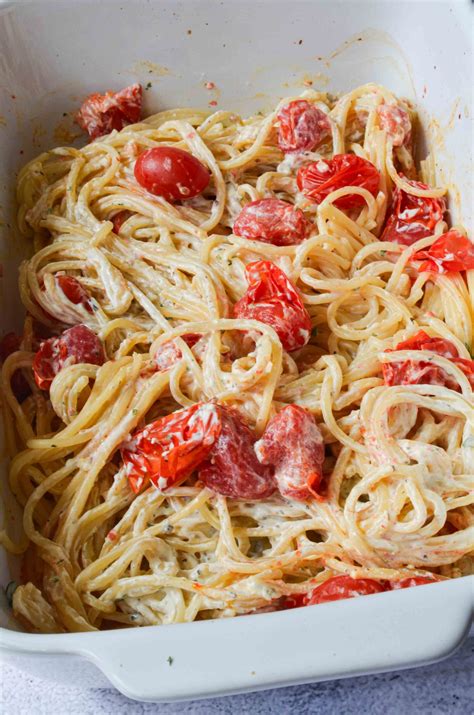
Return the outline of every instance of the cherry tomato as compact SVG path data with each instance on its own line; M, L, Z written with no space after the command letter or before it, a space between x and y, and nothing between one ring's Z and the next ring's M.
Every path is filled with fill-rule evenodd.
M360 596L373 594L382 592L386 590L385 586L380 582L376 580L364 578L355 579L349 576L342 575L327 579L327 580L313 590L307 601L307 605L319 604L339 600Z
M245 294L234 306L234 317L258 320L274 328L280 339L284 349L290 352L302 348L309 340L311 333L311 322L310 317L298 293L284 272L270 261L258 261L246 265L246 275L248 282L248 288Z
M142 88L140 84L133 84L115 93L109 91L104 94L94 93L86 98L76 116L76 120L80 127L89 134L92 139L108 134L113 130L120 130L129 124L137 123L140 119L142 102Z
M375 197L379 191L380 175L376 167L369 161L353 154L339 154L328 160L321 159L300 168L297 175L297 186L307 197L312 199L319 204L336 189L353 186L366 189ZM357 194L349 194L334 201L334 205L341 209L352 209L366 205L363 197Z
M277 610L297 608L307 605L307 601L308 597L307 594L301 594L293 594L286 596L279 600Z
M426 361L405 360L400 362L384 363L382 370L385 384L390 385L417 384L428 384L445 386L454 390L459 390L459 384L442 369ZM455 345L447 340L439 338L432 338L422 330L408 339L401 342L396 346L395 350L427 350L451 360L464 372L470 382L474 387L474 361L460 357ZM385 352L392 352L390 349Z
M379 119L381 129L383 129L391 139L394 147L399 147L409 142L411 137L411 122L408 112L400 106L388 104L382 104L377 108L377 112Z
M411 261L425 260L418 269L421 271L428 271L434 273L440 273L455 272L474 269L474 245L469 239L453 229L440 236L429 248L417 252L412 256Z
M2 363L13 353L21 349L21 345L22 337L17 335L13 331L4 335L0 341L0 363ZM31 390L26 379L20 370L16 370L12 375L11 384L12 391L18 401L21 402L31 393Z
M134 174L138 183L150 193L164 197L168 201L172 202L191 198L199 194L208 186L210 179L210 174L207 168L195 157L191 154L178 148L167 146L159 146L147 150L140 154L135 164Z
M154 361L159 372L160 371L164 371L170 368L183 357L181 350L173 339L173 341L168 341L159 346L154 356ZM188 346L191 347L197 343L202 336L199 334L187 334L181 336Z
M411 245L417 241L433 234L437 223L442 219L447 207L444 198L430 198L414 196L397 187L393 191L391 208L386 220L384 229L380 241L390 241L406 245ZM430 189L427 185L417 181L409 180L408 183L415 188Z
M112 219L114 233L118 235L123 224L128 218L132 215L130 211L124 210L114 215Z
M198 403L190 407L173 413L159 419L137 431L128 443L122 447L121 452L131 488L137 494L149 480L162 491L183 481L195 471L208 455L222 429L219 408L215 403Z
M82 285L79 280L71 276L65 275L56 275L55 279L58 286L62 291L70 302L77 305L83 305L89 313L93 312L89 295Z
M300 243L308 236L311 229L311 224L305 217L302 211L289 203L278 199L269 198L250 202L241 211L234 224L233 231L235 235L244 237L248 239L257 240L279 246L294 245Z
M55 376L66 366L82 363L101 365L105 362L106 358L103 346L99 338L89 328L81 324L68 329L56 338L51 338L41 343L40 348L33 359L33 369L36 383L40 389L48 390Z
M198 476L202 483L210 489L221 495L237 499L254 500L268 498L275 491L275 485L271 470L257 460L254 450L255 437L236 411L219 405L219 411L221 430L205 462L201 467Z
M286 153L310 151L316 148L331 132L330 122L326 114L313 104L300 98L291 102L282 108L278 114L279 125L278 134L278 143L281 150Z
M438 582L439 580L435 575L427 577L423 576L417 576L409 577L402 579L398 581L390 581L390 589L395 590L402 589L421 585L430 584Z
M322 499L317 491L322 478L322 466L324 459L324 442L319 429L310 413L301 407L293 404L285 407L270 420L261 439L255 444L255 451L260 462L274 467L274 474L280 493L284 497L301 501L311 498Z

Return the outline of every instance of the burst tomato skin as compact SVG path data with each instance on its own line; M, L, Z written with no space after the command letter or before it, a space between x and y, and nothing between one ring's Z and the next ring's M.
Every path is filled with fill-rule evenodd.
M442 198L434 198L418 197L408 193L400 188L396 187L393 192L391 207L386 220L384 229L380 237L380 241L389 241L408 246L423 238L427 237L433 234L437 223L442 220L446 209L446 201ZM430 187L420 182L409 179L408 183L415 188L426 190Z
M435 583L440 580L434 575L429 577L421 576L417 576L409 577L402 579L398 581L391 581L390 586L391 590L396 590L401 589L428 584Z
M376 167L369 161L353 154L339 154L328 160L321 159L301 167L298 171L297 178L298 188L309 198L319 204L335 190L348 186L353 186L366 189L375 197L378 193L380 181L380 174ZM357 194L349 194L334 201L334 205L341 209L353 209L366 205L363 197Z
M275 490L275 483L270 469L259 462L256 457L254 450L255 438L248 426L244 423L236 411L220 406L220 414L221 430L211 451L206 461L201 467L199 473L199 479L206 486L217 493L230 498L250 500L257 500L269 497Z
M330 578L325 581L314 589L307 599L307 605L313 605L360 596L384 592L386 588L382 583L374 579L362 578L355 579L348 576L343 575Z
M129 124L140 121L142 101L142 88L140 84L133 84L117 92L107 92L103 94L95 93L90 95L85 99L76 115L76 120L80 127L89 134L90 138L94 139L107 134L114 130L120 130Z
M71 276L65 275L57 275L55 279L58 286L65 295L68 300L74 304L83 306L91 314L93 311L90 301L90 296L79 280Z
M122 447L121 454L132 490L137 493L150 481L162 491L177 485L192 474L208 455L221 429L218 407L212 403L198 403L189 407L170 414L157 420L134 433L129 443Z
M278 143L281 150L285 153L293 153L313 150L331 133L331 127L327 115L317 107L306 100L300 99L291 102L280 110L278 114L279 125L278 134Z
M259 464L253 451L254 436L235 411L218 404L211 402L197 404L157 420L134 434L128 444L124 445L121 450L122 457L132 490L137 493L150 481L162 491L179 484L197 470L200 481L211 490L222 495L240 499L258 499L268 497L275 489L270 469Z
M311 229L311 224L305 217L302 211L289 203L278 199L268 198L254 201L247 204L239 214L234 224L233 233L238 236L253 240L257 240L279 246L295 245L300 243L308 236Z
M258 320L274 328L285 350L290 352L302 348L309 340L311 333L311 319L298 293L284 272L270 261L258 261L246 265L246 275L248 282L248 288L245 294L234 306L234 317Z
M411 138L411 123L409 115L407 111L398 105L382 104L377 109L377 113L379 120L380 126L387 134L391 138L394 147L399 147L409 142Z
M154 362L159 372L160 371L164 371L171 368L177 362L182 358L182 354L181 350L177 345L175 341L168 341L160 345L154 356ZM197 343L202 336L199 334L187 334L180 336L190 348Z
M454 390L460 390L457 382L441 368L426 361L405 360L400 362L384 363L382 370L385 384L389 385L420 384L428 384L445 386ZM455 345L444 339L430 337L425 331L421 330L405 341L400 342L394 350L427 350L450 360L462 370L468 379L472 386L474 386L474 361L460 357ZM385 352L392 352L390 349Z
M164 197L167 201L172 202L191 198L198 195L208 186L210 179L210 174L207 168L193 155L179 148L167 146L160 146L146 150L140 154L135 164L134 173L137 182L150 193Z
M423 262L419 267L419 271L426 271L438 274L452 272L457 272L474 269L474 244L466 237L460 234L457 230L453 229L441 235L429 248L417 252L412 256L411 261L417 261L422 260Z
M262 437L255 445L255 451L261 463L273 466L275 479L282 497L300 501L304 501L311 498L321 499L318 489L322 478L322 467L324 459L324 443L321 433L312 416L308 411L297 405L287 405L276 415L269 422Z
M40 389L48 390L56 374L67 365L82 363L101 365L105 362L106 358L103 346L99 338L89 328L81 324L64 331L58 338L50 338L42 343L33 360L33 370L36 383Z

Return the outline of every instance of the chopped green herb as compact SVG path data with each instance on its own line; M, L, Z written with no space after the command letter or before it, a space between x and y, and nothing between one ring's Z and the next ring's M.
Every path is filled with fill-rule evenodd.
M9 607L12 608L13 604L13 597L14 593L18 587L18 584L14 581L13 580L8 583L4 589L5 594Z
M138 409L137 408L133 408L132 411L132 413L135 417L138 413Z
M472 358L474 357L474 353L472 349L470 344L466 342L467 343L464 343L465 346Z
M383 249L380 251L380 255L382 256L385 256L387 252L385 249Z
M150 82L148 82L145 87L145 90L149 90L152 86L152 83Z
M174 663L174 658L172 656L168 656L167 661L170 667L171 665L172 667L173 661Z
M314 338L318 335L318 327L316 326L315 325L312 329L311 333L311 337Z
M59 577L57 576L55 576L50 579L51 583L58 583L59 581Z

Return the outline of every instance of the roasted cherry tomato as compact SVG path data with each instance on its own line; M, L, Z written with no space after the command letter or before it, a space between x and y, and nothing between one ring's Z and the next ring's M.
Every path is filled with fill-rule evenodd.
M408 246L423 238L432 235L438 222L442 220L446 209L446 204L444 198L430 198L414 196L397 187L393 191L391 208L388 214L383 232L380 238L381 241L389 241ZM409 180L408 183L415 188L427 190L429 186L417 181Z
M93 310L90 301L90 297L88 293L84 288L78 279L67 275L56 275L55 279L58 286L62 291L70 302L77 305L83 305L90 314Z
M302 211L289 203L278 199L268 198L248 203L242 210L235 221L233 229L234 234L248 239L257 240L279 246L294 245L300 243L309 235L311 224L305 217Z
M286 153L310 151L316 148L331 132L330 122L326 114L312 103L302 99L291 102L282 108L278 114L279 125L278 134L278 143L281 150Z
M301 167L297 175L297 186L307 197L312 199L319 204L335 190L346 187L357 187L366 189L375 197L379 191L380 175L376 167L369 161L353 154L339 154L328 160L321 159ZM366 205L363 197L357 194L349 194L336 200L333 204L341 209L352 209Z
M260 462L274 467L274 475L280 492L283 497L303 501L310 498L321 499L318 490L322 477L322 466L324 459L324 443L321 433L312 416L308 411L297 405L292 404L285 407L270 420L261 439L255 444L255 451Z
M112 219L113 227L113 231L118 235L123 224L128 218L132 215L130 211L124 210L114 215Z
M221 431L220 411L215 403L198 403L190 407L170 414L155 421L136 432L128 443L122 447L121 453L131 487L136 494L150 481L163 491L182 482L197 469L208 455Z
M138 183L150 193L164 197L168 201L172 202L191 198L199 194L208 186L210 179L210 174L208 170L198 159L188 152L175 147L165 146L159 146L147 150L140 154L135 164L134 174Z
M248 288L245 294L234 306L234 317L258 320L272 327L278 335L285 350L290 352L303 347L309 340L311 332L311 322L310 317L298 293L284 272L270 261L258 261L246 265L246 275L248 282Z
M385 385L422 384L428 384L445 386L454 390L459 390L459 384L442 369L430 362L424 361L405 360L400 362L384 363L382 368ZM474 361L460 357L455 345L447 340L439 338L432 338L422 330L408 339L401 342L396 346L395 350L427 350L450 360L460 368L474 387ZM385 352L392 352L390 349Z
M177 346L176 341L172 340L173 341L168 341L159 346L154 356L154 362L159 371L164 371L170 368L179 361L182 357L181 349ZM188 334L180 336L190 348L197 343L202 336L199 334Z
M393 147L399 147L409 142L411 137L411 124L409 115L407 111L398 105L386 104L382 104L377 108L377 112L379 119L380 126L392 140Z
M56 338L51 338L43 342L33 360L33 369L36 382L39 388L45 390L49 389L52 381L59 371L66 366L82 363L101 365L105 362L106 358L103 346L99 338L89 328L81 324L68 329Z
M92 139L108 134L113 130L120 130L129 124L137 123L140 119L142 103L142 88L140 84L133 84L115 93L109 91L104 94L94 93L87 97L76 116L76 120L80 127L89 134Z
M421 260L424 261L419 268L420 271L426 271L434 273L440 273L455 272L474 269L474 244L467 238L454 229L452 229L439 237L429 248L417 252L412 256L412 260L417 261Z
M439 581L439 580L435 575L427 577L423 576L417 576L409 577L402 579L398 581L390 581L390 588L393 590L402 589L422 585L435 583Z
M314 589L307 600L307 605L319 604L339 600L360 596L368 595L382 592L386 590L385 586L380 582L373 579L361 578L355 579L349 576L343 575L330 578Z
M20 350L22 338L13 332L4 335L0 341L0 363L2 363L13 353ZM22 402L31 392L30 388L26 379L20 370L16 370L12 375L11 384L12 391L18 401Z
M255 500L267 498L275 491L275 485L271 470L257 460L254 449L255 438L248 426L244 423L236 411L219 405L219 413L221 430L205 462L199 470L199 479L210 489L222 495L236 499Z
M308 598L307 594L292 594L287 596L280 598L276 610L282 610L287 609L298 608L307 605Z

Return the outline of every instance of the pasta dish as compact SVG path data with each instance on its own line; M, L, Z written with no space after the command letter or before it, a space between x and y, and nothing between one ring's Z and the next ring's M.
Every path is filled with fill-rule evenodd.
M414 164L418 120L414 107L379 85L367 84L341 96L311 90L282 100L270 113L243 118L230 111L169 110L141 119L141 85L87 97L76 118L91 140L81 148L59 147L39 155L19 172L17 189L19 230L31 240L32 256L20 265L19 288L26 315L22 335L7 334L1 342L3 413L10 464L9 485L23 512L23 537L17 540L3 529L0 539L8 551L23 555L21 582L12 593L13 613L31 631L42 632L80 631L193 621L304 606L452 578L471 573L474 548L474 421L473 396L474 246L461 226L449 226L445 189L437 186L434 157Z

